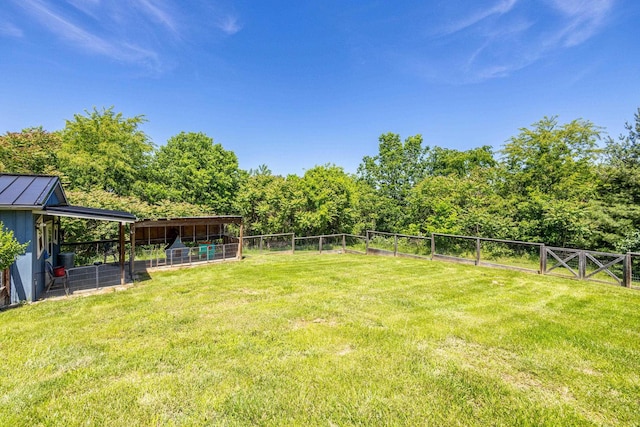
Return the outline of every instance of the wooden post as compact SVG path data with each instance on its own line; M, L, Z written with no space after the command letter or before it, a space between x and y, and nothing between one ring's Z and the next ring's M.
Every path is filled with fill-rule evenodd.
M125 223L120 221L119 232L119 255L120 267L121 285L125 285L125 266L124 268L125 262L125 229L124 231Z
M241 222L240 226L239 235L238 249L238 253L237 255L238 259L242 259L243 241L243 225Z
M544 244L543 243L540 247L540 267L539 274L543 275L546 273L547 263L547 255L546 248Z
M397 257L398 253L398 238L397 234L394 234L394 256Z
M263 238L261 235L259 242L259 251L262 252L263 248Z
M368 255L369 251L369 231L366 231L365 246L365 254Z
M480 238L476 238L476 256L475 265L479 265L480 264L481 246L481 242Z
M433 260L436 250L435 241L435 237L434 233L431 233L431 260Z
M344 233L342 236L342 253L346 253L346 236Z
M586 274L586 261L585 252L583 251L579 251L578 260L578 278L581 280L585 278Z
M135 232L135 223L130 224L130 259L129 272L132 282L133 280L135 269L135 239L136 241Z
M632 283L632 257L630 253L626 253L623 264L623 286L630 288Z
M323 241L323 238L322 235L319 239L319 252L321 255L322 251Z
M296 252L295 251L295 235L296 234L292 233L291 242L292 249L292 253Z

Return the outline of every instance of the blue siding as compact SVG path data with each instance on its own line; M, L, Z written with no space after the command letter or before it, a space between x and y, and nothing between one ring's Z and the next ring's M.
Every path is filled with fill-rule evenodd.
M19 256L16 261L10 269L11 279L11 303L16 303L24 300L35 301L33 291L35 282L33 280L33 260L35 248L34 223L34 218L32 212L28 211L0 211L0 221L2 221L6 229L12 230L16 239L21 243L30 242L24 255Z

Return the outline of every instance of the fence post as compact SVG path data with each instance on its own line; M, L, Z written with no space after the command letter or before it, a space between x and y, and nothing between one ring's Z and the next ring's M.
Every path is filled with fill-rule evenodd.
M262 252L263 248L263 238L261 235L259 243L259 251Z
M323 242L323 238L322 235L319 239L319 251L320 255L322 252Z
M582 280L585 278L586 274L586 262L585 251L581 250L578 257L579 259L578 265L579 269L579 279Z
M546 273L547 263L547 255L546 248L544 244L543 243L540 247L540 267L539 274L543 275Z
M225 244L222 244L222 260L224 261L226 259L226 255ZM213 260L215 260L215 248L214 246Z
M368 255L369 251L369 231L366 231L365 248L365 255Z
M631 287L632 279L632 257L630 253L626 253L623 264L623 271L624 269L623 278L623 286L630 288Z
M476 256L475 265L479 265L480 263L480 259L481 243L480 238L476 238Z
M346 236L344 233L342 236L342 252L343 254L346 253Z
M431 233L431 260L433 260L436 249L435 242L435 237L434 233Z
M295 251L295 235L296 234L292 233L291 241L292 249L292 253L296 252Z
M394 256L397 257L398 253L398 235L396 234L394 234Z

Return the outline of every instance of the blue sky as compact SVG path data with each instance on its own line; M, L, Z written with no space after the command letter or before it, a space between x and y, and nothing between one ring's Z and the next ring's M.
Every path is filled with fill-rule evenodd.
M112 106L127 116L145 115L148 121L142 128L157 146L181 131L203 132L237 154L241 168L248 169L266 163L276 174L301 173L317 164L334 163L354 173L363 156L377 154L379 134L393 132L404 137L421 133L426 144L464 150L488 144L499 150L506 140L545 116L558 115L561 123L581 118L590 120L616 137L640 106L640 2L633 0L505 0L393 1L71 0L3 0L0 6L0 133L37 125L51 131L63 128L66 120L87 110Z

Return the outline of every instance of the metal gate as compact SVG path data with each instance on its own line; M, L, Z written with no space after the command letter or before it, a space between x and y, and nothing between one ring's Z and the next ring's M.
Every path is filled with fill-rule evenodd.
M542 270L545 274L554 274L572 277L583 280L588 280L604 282L608 283L612 281L621 286L630 286L631 282L631 262L629 254L619 254L564 248L551 247L545 246L543 251Z

